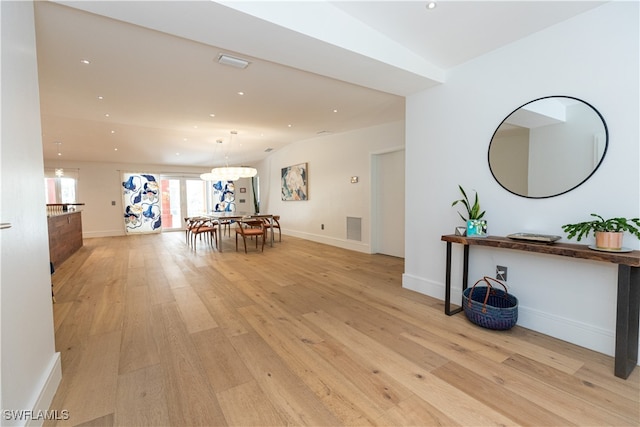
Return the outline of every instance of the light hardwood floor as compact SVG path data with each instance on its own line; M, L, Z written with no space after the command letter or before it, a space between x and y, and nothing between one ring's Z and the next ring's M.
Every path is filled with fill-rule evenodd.
M233 240L226 237L222 254L200 243L197 253L187 247L182 232L156 235L85 239L84 248L56 269L53 279L57 302L54 306L56 346L62 357L63 379L50 409L69 412L70 419L57 421L57 425L110 426L179 426L380 425L384 426L473 425L589 426L640 425L640 368L627 381L614 377L612 358L518 327L506 332L489 331L470 324L462 313L450 318L443 314L443 302L402 288L403 260L387 256L362 254L286 236L262 253L249 246L249 253L235 252Z

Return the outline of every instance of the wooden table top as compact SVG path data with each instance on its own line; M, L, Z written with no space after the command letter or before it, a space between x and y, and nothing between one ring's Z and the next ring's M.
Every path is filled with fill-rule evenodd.
M634 267L640 267L640 251L636 250L628 252L617 252L601 251L590 249L588 245L568 243L560 243L556 242L552 243L516 240L501 236L472 237L453 235L444 235L440 238L443 241L468 245L473 245L525 251L537 253L563 256L628 265Z

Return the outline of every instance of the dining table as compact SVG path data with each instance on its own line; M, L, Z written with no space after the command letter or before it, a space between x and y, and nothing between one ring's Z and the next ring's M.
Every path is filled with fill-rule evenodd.
M269 220L270 226L273 226L273 214L253 213L231 212L213 212L206 215L205 216L213 221L215 221L219 224L225 221L242 221ZM222 240L223 234L221 228L217 234L217 245L218 251L222 252ZM270 246L273 247L274 241L274 236L272 231L270 241Z

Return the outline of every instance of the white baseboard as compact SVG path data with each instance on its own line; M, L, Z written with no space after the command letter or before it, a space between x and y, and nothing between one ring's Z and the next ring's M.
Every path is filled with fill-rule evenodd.
M615 331L604 329L588 324L569 319L553 313L545 312L519 304L517 325L581 346L613 357L615 350ZM444 301L445 289L445 284L409 275L403 274L403 287ZM456 305L460 304L462 297L461 289L451 288L451 299Z
M371 253L371 249L370 245L362 242L343 239L334 238L311 233L286 231L286 236L287 235L329 245L364 253ZM282 235L285 236L284 230Z
M83 232L83 238L109 237L124 236L125 232L122 230L104 230L100 231L88 232Z
M55 352L48 368L48 372L40 390L38 397L33 407L33 414L45 413L49 410L54 397L62 378L61 360L61 356L59 352ZM43 425L44 419L30 419L25 425L30 427L41 426Z

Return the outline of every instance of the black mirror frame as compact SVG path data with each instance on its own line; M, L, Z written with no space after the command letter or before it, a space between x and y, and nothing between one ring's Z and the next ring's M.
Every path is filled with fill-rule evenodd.
M572 96L562 95L553 95L551 96L544 96L525 103L516 108L505 117L496 128L490 140L489 148L487 152L487 161L492 175L496 182L503 188L509 192L520 197L532 199L544 199L559 196L567 193L577 188L591 178L601 165L607 153L609 142L609 134L607 125L601 113L591 104L581 99ZM588 106L595 112L602 122L605 133L605 146L601 157L598 163L593 169L591 173L576 185L564 191L554 194L546 196L527 196L514 192L503 185L497 178L491 166L490 158L491 146L498 130L511 115L523 107L532 103L548 98L566 98L578 101Z

